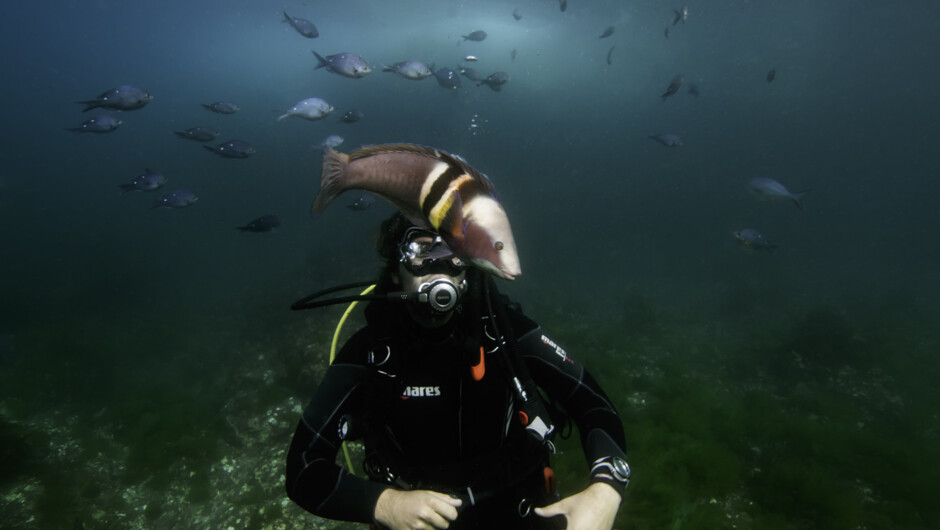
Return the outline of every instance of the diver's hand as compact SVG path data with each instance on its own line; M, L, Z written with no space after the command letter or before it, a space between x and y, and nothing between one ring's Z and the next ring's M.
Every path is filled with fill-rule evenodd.
M567 520L567 530L611 530L621 501L621 495L612 487L604 483L597 482L582 491L543 508L535 508L534 512L541 517L550 517L563 514Z
M389 488L383 491L380 495L375 506L374 515L375 521L392 530L447 529L449 525L458 515L457 508L461 505L462 501L441 493L425 490L402 491Z

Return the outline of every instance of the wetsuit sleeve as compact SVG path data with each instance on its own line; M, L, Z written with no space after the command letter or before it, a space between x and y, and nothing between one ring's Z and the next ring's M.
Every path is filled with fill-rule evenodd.
M548 396L552 401L560 405L578 427L583 450L589 464L614 457L625 458L625 440L622 422L613 404L598 384L582 364L573 358L535 323L516 313L514 317L522 329L517 334L520 353L534 381ZM592 472L591 482L605 482L621 493L626 486L598 468Z
M339 361L344 357L342 351L337 361L329 367L314 397L304 412L295 432L287 457L286 486L288 497L308 511L319 516L332 519L369 523L373 522L375 504L385 486L351 474L335 462L341 443L338 431L340 420L346 413L353 417L360 417L363 404L363 388L367 369L364 365Z

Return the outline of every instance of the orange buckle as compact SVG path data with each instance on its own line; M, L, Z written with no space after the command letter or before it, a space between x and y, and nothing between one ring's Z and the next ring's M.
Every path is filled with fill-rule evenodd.
M483 346L480 346L480 356L478 364L471 366L471 375L474 381L480 381L483 377L485 373L484 350Z

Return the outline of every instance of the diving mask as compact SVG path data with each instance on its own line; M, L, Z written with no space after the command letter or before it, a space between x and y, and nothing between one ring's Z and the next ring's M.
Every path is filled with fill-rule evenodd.
M420 276L437 273L456 276L469 267L458 257L454 253L437 233L417 227L411 227L406 231L398 247L401 264L413 275Z

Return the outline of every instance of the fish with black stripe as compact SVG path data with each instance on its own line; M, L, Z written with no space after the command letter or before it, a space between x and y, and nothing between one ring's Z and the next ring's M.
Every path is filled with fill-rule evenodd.
M417 226L437 231L457 256L490 273L510 280L522 273L508 217L500 204L495 188L489 179L458 156L430 147L408 144L383 144L363 147L346 154L330 150L324 153L320 189L311 209L312 214L322 212L335 198L346 190L357 189L371 192L390 202Z

